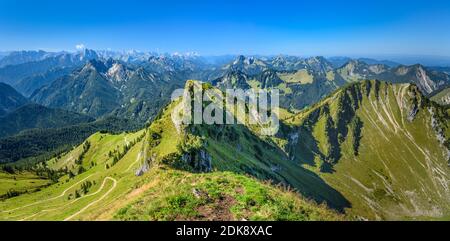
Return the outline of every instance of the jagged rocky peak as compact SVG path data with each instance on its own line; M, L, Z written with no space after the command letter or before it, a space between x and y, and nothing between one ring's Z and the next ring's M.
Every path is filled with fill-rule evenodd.
M152 70L152 71L161 72L175 71L179 68L179 64L177 64L176 60L175 62L173 57L165 55L161 55L157 56L150 56L146 64L146 68Z
M98 59L99 57L96 52L96 51L89 49L84 49L79 53L80 59L81 60L87 60Z
M144 69L146 68L140 67L138 68L134 71L132 75L134 76L138 76L142 78L146 78L144 77L148 75L148 74L146 70Z
M410 74L418 76L424 76L428 74L428 72L432 72L427 69L427 68L420 64L417 64L408 66L402 65L398 66L395 70L395 73L398 75L406 75Z
M161 83L165 82L165 80L162 75L161 75L156 72L150 72L145 69L146 68L140 67L133 71L129 71L127 74L128 79L131 80L131 79L143 81L149 81L153 83L157 82L161 84Z
M160 59L160 56L151 55L153 56L148 56L150 57L146 60L149 62L156 61Z
M232 62L222 68L223 70L228 71L228 70L241 71L246 74L251 75L255 75L260 73L269 66L268 65L263 59L259 59L254 57L246 57L242 55L240 55Z
M243 67L255 65L260 66L258 65L264 66L266 65L263 60L253 57L254 56L247 57L243 55L239 55L232 63L231 65L235 67Z
M287 61L287 57L283 55L279 55L277 56L272 59L272 63L274 63L285 64Z
M100 73L104 73L108 71L108 67L105 64L105 63L99 60L95 59L92 59L88 61L83 68L82 71L89 71L93 70L98 72Z
M305 65L309 67L308 68L318 72L325 72L333 70L333 67L331 63L323 57L321 56L314 56L316 57L312 57L305 59Z
M301 57L295 56L279 55L269 60L270 67L276 70L281 71L292 71L300 69L304 69L306 65L305 63L305 59Z
M394 69L393 71L397 77L402 78L403 80L412 82L419 86L420 89L426 94L430 94L436 91L444 88L450 85L450 77L448 74L441 72L430 70L419 64L409 66L400 66Z
M132 72L126 65L119 61L109 58L107 61L103 61L96 59L89 60L82 69L81 72L94 71L101 74L109 80L111 81L118 82L126 81L128 79Z
M311 64L314 63L327 63L328 61L322 56L315 56L313 57L308 58L307 57L306 62Z
M248 62L246 57L242 55L240 55L236 58L237 59L233 61L233 65L242 65L246 63L247 62Z
M437 89L438 85L439 84L433 81L432 81L424 67L420 65L416 65L412 67L414 68L416 72L415 74L419 82L418 84L423 87L424 90L428 93L430 93Z

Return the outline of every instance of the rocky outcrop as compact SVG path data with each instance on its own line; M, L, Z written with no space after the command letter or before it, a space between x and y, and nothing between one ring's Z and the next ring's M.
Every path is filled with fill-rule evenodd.
M183 154L181 158L183 162L184 162L190 166L196 171L203 172L211 172L212 170L212 158L209 153L205 150L201 149L195 152Z
M146 162L144 162L144 163L135 173L136 176L141 176L145 173L150 169L149 164Z
M146 160L140 167L135 173L136 176L141 176L145 173L150 170L150 164L155 162L156 160L156 156L157 155L153 154L150 159Z

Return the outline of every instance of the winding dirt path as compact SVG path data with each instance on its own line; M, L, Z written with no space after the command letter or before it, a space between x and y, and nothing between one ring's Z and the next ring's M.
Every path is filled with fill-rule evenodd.
M103 199L111 192L116 188L117 184L117 180L114 180L116 179L110 177L106 177L103 182L100 190L103 189L104 183L105 185L106 180L110 180L113 181L113 186L102 196L98 199L94 201L93 201L80 210L74 214L70 216L65 219L64 220L64 221L68 221L69 220L86 210L90 207Z

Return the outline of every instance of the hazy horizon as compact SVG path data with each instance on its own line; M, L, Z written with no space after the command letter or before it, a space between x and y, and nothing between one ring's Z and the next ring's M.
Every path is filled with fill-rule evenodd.
M435 66L450 67L450 56L436 55L399 54L354 54L332 55L327 55L313 54L309 55L301 54L290 54L286 53L272 54L254 54L232 53L216 55L207 55L193 51L194 52L166 52L148 51L144 51L133 49L122 50L104 49L91 49L86 47L82 49L60 50L36 49L24 49L4 50L0 50L0 54L4 56L9 53L19 51L43 51L51 53L61 53L65 52L70 53L75 53L84 49L88 49L96 51L109 51L119 53L124 53L132 51L135 51L139 53L150 53L164 55L195 55L207 58L218 58L235 57L241 55L249 57L262 57L291 56L304 58L313 57L324 57L329 59L334 58L341 58L362 59L366 58L381 61L389 61L401 64L407 65L420 64L428 66Z

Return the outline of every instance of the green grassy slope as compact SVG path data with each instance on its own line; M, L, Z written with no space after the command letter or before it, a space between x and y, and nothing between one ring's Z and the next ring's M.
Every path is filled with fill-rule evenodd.
M260 124L249 125L243 118L240 125L181 125L173 120L175 108L183 101L175 101L162 110L153 123L146 129L136 133L114 135L97 133L90 137L81 145L56 159L47 162L47 166L55 170L63 170L67 173L56 183L37 192L25 194L0 202L0 220L7 220L196 220L322 220L357 219L437 219L449 216L450 206L448 155L449 117L442 108L422 96L417 87L407 84L398 85L375 81L363 81L340 89L312 107L296 114L284 112L279 133L272 137L259 136ZM300 195L273 186L276 184L295 189ZM339 215L326 206L346 212L346 216ZM198 82L188 82L188 88L198 86ZM327 206L314 204L326 202Z
M74 174L72 178L69 174L60 178L58 182L38 192L30 194L25 194L0 202L1 210L0 215L0 219L5 220L63 220L76 213L92 203L104 206L107 202L116 199L117 195L125 193L133 189L132 186L134 182L128 181L124 177L130 178L134 177L134 165L138 165L139 158L137 158L142 146L142 140L138 142L124 155L120 161L110 168L106 168L106 164L111 164L112 159L108 155L109 152L119 148L122 152L125 145L139 139L137 138L143 135L143 131L137 133L114 135L97 133L89 138L90 147L82 159L79 158L82 152L83 146L80 146L58 159L52 159L47 164L49 168L58 169L67 169ZM91 184L86 193L83 192L82 185L88 185L88 180ZM69 219L79 219L77 214ZM114 184L120 179L122 185ZM80 165L85 171L80 173ZM82 211L79 214L91 213ZM80 163L75 160L83 160ZM95 207L90 210L96 210Z
M180 141L170 117L172 105L147 129L136 133L115 135L96 133L85 141L90 144L88 148L83 144L58 158L47 162L48 167L57 170L66 170L71 173L60 178L58 182L38 192L13 197L0 202L0 220L150 220L175 220L179 219L200 220L236 220L240 219L269 220L341 220L343 216L325 207L303 198L290 191L280 189L252 178L237 174L219 171L211 173L188 172L175 167L168 161L168 157L178 152L176 146ZM136 171L147 165L151 166L151 170L140 176L136 176ZM114 162L115 156L120 153L118 161ZM128 142L129 147L127 152L123 152ZM80 173L80 167L85 170Z
M10 173L0 172L0 200L16 195L28 192L32 192L37 191L42 188L45 187L51 183L49 180L38 176L33 173L27 172L23 172L11 174Z
M432 100L442 105L449 105L450 103L450 88L445 88L445 89L439 92L433 96L431 97L431 101Z
M338 190L351 202L352 207L348 212L357 216L373 219L386 219L419 218L426 216L437 217L448 214L450 206L450 194L449 190L450 178L448 142L449 130L449 119L443 109L424 98L415 86L407 84L394 85L376 81L365 81L340 90L336 93L310 109L289 120L293 133L298 133L301 137L297 143L290 143L292 150L290 154L297 162L303 162L305 167L315 170L330 185Z
M146 189L145 194L119 210L113 218L122 220L252 220L343 220L343 216L331 211L324 205L320 206L298 197L298 194L281 188L274 188L273 185L262 183L249 177L228 172L217 172L201 174L194 174L189 172L172 170L150 172L154 181L140 187Z
M235 172L244 172L263 180L269 179L290 185L299 190L302 194L339 210L345 210L353 217L367 219L405 219L429 217L439 217L449 213L450 193L448 187L450 183L449 160L449 118L444 109L434 104L424 97L416 86L408 84L390 84L378 81L362 81L336 91L322 101L308 109L285 119L277 136L272 138L258 136L258 126L247 125L213 126L188 126L186 131L202 140L204 147L197 151L194 166L203 166L206 160L201 160L202 150L210 155L212 170L229 170Z
M237 173L248 174L261 180L269 180L291 186L303 195L320 203L326 202L334 208L343 211L345 207L349 207L349 202L338 192L323 181L316 173L304 168L300 164L291 161L286 151L277 144L277 141L282 142L286 142L286 140L278 139L273 139L261 136L259 131L261 127L259 124L248 124L248 119L244 120L238 118L241 124L235 125L196 125L180 126L173 131L180 130L169 136L177 136L179 141L187 146L179 155L172 159L183 159L184 163L175 162L174 166L181 166L186 169L185 162L189 163L191 168L195 171L203 171L210 166L212 171L231 171ZM176 144L171 144L172 151L175 151ZM168 116L160 121L167 119L166 123L171 121ZM195 144L195 140L199 140L200 144ZM198 87L197 82L192 85ZM163 134L169 129L165 128ZM158 121L154 125L160 125ZM161 125L167 127L167 123ZM187 87L191 84L188 82Z

